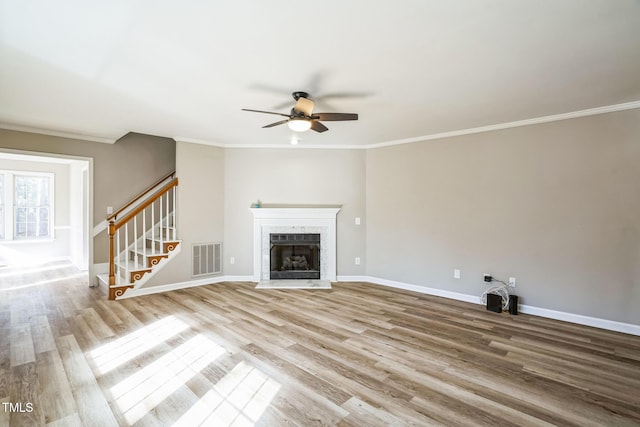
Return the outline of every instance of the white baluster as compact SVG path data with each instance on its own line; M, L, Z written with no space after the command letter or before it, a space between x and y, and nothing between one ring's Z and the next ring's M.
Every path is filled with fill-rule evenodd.
M177 228L176 214L177 210L176 199L176 189L175 185L172 189L173 203L173 213L172 217L173 221L172 226L173 224L173 239L175 242L176 238Z
M159 221L158 225L159 231L159 244L162 249L163 241L162 224L163 212L162 195L159 199Z
M128 271L129 251L129 247L128 230L128 223L129 222L125 223L125 262L125 271Z
M154 201L151 206L151 241L152 255L155 255L155 212L154 214L155 208L155 201Z
M142 230L143 228L142 235L142 252L144 257L146 257L146 208L143 208L142 215Z
M165 194L166 212L166 218L165 222L166 226L166 239L168 240L170 239L169 230L169 218L170 214L169 207L169 199L168 194Z
M116 232L116 251L114 255L115 259L116 267L116 284L120 285L121 283L121 278L120 247L120 235L121 231L119 228Z
M138 258L137 243L138 239L137 228L137 217L136 215L133 219L134 237L134 263L136 270L139 266L138 262Z

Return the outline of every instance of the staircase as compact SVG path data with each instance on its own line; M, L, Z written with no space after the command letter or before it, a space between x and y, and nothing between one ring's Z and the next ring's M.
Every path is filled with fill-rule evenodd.
M110 300L117 299L124 296L128 291L140 288L179 253L181 248L177 230L176 211L176 201L178 180L173 172L158 182L114 213L107 217L109 238L109 275L99 275L99 279L108 285L108 296Z

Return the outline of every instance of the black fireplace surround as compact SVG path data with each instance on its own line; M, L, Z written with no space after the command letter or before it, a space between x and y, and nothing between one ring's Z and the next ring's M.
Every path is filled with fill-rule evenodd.
M320 234L306 233L299 233L275 234L270 234L270 280L295 279L320 279Z

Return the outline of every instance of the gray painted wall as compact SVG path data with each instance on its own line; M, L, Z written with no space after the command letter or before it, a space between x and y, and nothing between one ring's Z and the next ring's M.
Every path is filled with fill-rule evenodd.
M485 272L502 279L515 275L522 304L640 325L640 193L640 109L616 113L371 150L259 149L225 149L188 143L174 143L163 138L136 136L125 144L108 145L0 130L0 147L91 157L95 158L94 194L94 222L103 220L105 207L126 199L175 167L178 173L180 210L178 214L183 250L172 264L151 280L150 285L190 281L191 243L223 240L225 276L252 275L252 216L248 207L259 198L264 204L343 205L338 217L338 274L374 277L478 296L486 287L481 278ZM462 278L456 281L452 276L453 268L462 269ZM355 256L362 257L362 266L353 265ZM362 217L362 226L354 225L355 217ZM138 189L121 183L139 183Z
M146 287L195 280L191 275L191 244L223 241L223 269L226 276L251 276L253 272L253 217L248 208L259 198L264 205L295 205L299 206L338 205L342 207L337 219L338 240L337 269L339 275L363 275L366 244L366 237L364 221L365 203L365 152L360 150L254 149L226 149L203 145L177 142L176 168L180 183L178 193L180 210L178 214L179 235L183 242L181 251L172 262L149 281ZM362 265L354 265L355 256L362 257ZM363 220L360 226L355 225L356 215ZM232 256L236 259L234 264L229 263Z
M640 109L621 112L367 151L367 272L369 276L479 296L486 287L481 278L485 272L506 281L510 275L518 278L516 292L527 305L640 325L640 166ZM453 268L462 269L462 279L453 279Z
M177 197L179 209L177 215L179 237L182 241L181 250L171 262L154 276L145 286L153 286L165 284L179 283L192 280L192 257L191 252L192 244L222 242L224 237L224 209L225 149L197 144L178 142L176 146L176 174L179 180Z
M265 205L342 205L337 217L337 275L363 275L366 244L366 235L364 218L365 206L365 152L360 150L280 149L226 149L225 164L225 260L224 267L226 275L253 275L253 217L248 208L259 199ZM362 257L362 265L354 265L355 256ZM362 217L362 225L354 225L355 217ZM229 264L229 257L235 257L236 261L234 265Z

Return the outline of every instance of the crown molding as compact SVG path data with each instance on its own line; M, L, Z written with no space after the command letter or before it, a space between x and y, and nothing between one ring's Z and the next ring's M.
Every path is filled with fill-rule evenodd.
M532 125L578 118L640 108L640 101L629 102L582 110L528 119L472 128L426 135L377 143L362 145L349 144L345 145L301 144L294 145L290 144L231 144L185 137L172 137L175 141L180 142L193 143L223 148L256 149L323 149L352 150L373 149L406 144L447 138L494 131ZM0 122L0 129L12 130L80 140L112 144L120 138L110 138L45 129L33 127L9 124Z
M177 142L181 142L199 144L223 148L254 149L346 149L366 149L367 145L339 145L335 144L331 145L321 144L300 144L294 145L290 143L276 144L228 144L200 139L197 139L185 137L172 137Z
M364 150L370 147L367 145L340 145L304 144L299 144L295 145L291 144L227 144L224 148L253 149L267 148L270 149L315 149L338 150Z
M373 149L419 142L494 131L526 126L603 114L627 110L640 108L640 101L632 101L634 102L623 103L564 113L485 126L427 135L363 145L341 145L299 144L295 145L289 144L213 144L209 142L201 140L197 141L182 138L181 141L188 142L194 142L226 148L251 149L329 149L348 150L357 149L361 150Z
M177 142L180 142L196 144L205 145L222 148L227 148L227 144L215 142L201 139L184 137L177 136L173 136L175 137L171 137Z
M28 126L9 124L0 122L0 129L32 133L50 136L66 138L87 141L111 144L113 144L120 138L109 138L76 133L59 131Z
M504 123L460 130L440 133L390 141L366 145L366 148L371 149L439 139L500 130L564 120L627 110L640 108L640 101L627 102L629 103L618 104L571 112Z

